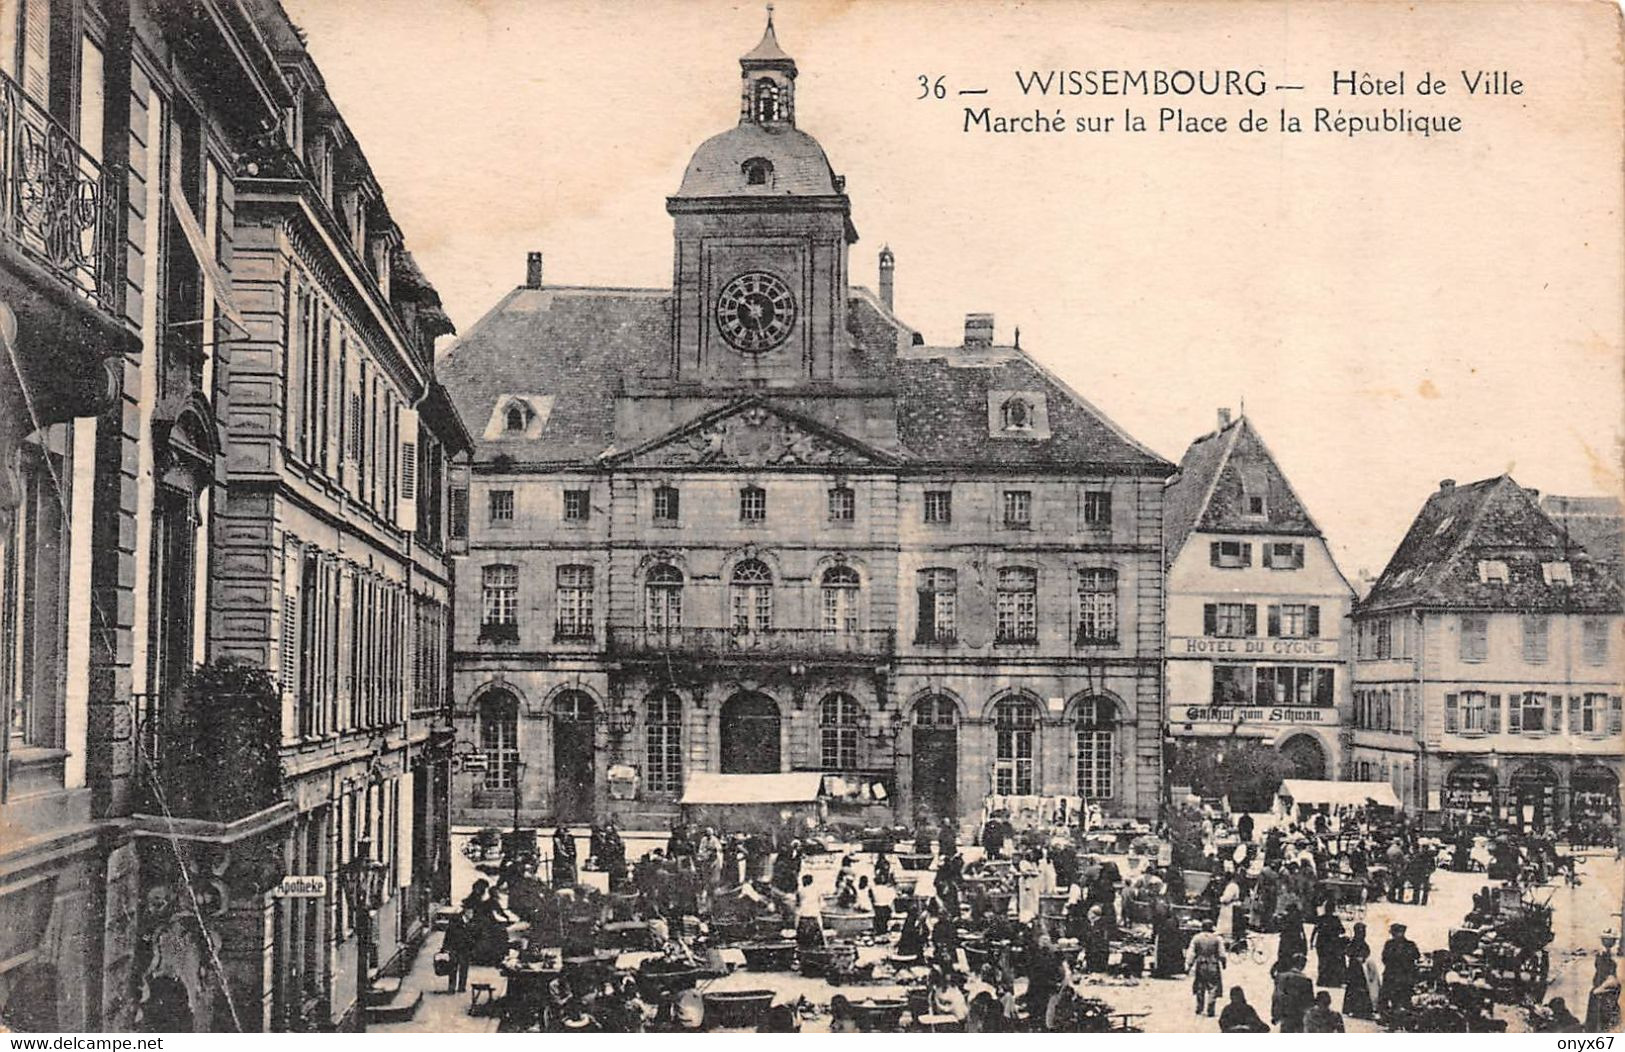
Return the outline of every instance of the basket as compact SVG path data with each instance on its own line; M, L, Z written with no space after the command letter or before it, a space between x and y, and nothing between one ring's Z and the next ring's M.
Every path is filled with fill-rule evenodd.
M849 944L836 944L822 948L810 948L802 950L800 955L801 975L811 978L822 977L836 979L849 974L855 969L858 956L856 947Z
M823 926L839 936L855 936L873 932L874 918L873 912L836 909L825 909L822 915Z
M442 950L435 953L432 960L434 975L441 977L452 975L453 965L451 955L447 952Z
M710 992L703 995L704 1023L707 1028L742 1028L753 1027L760 1022L772 1005L775 995L772 990L744 990L746 991Z
M780 940L778 941L751 943L739 947L745 959L747 970L761 972L791 971L797 946L794 940Z
M879 998L869 1001L855 1002L849 1003L849 1011L861 1031L870 1032L893 1032L900 1029L902 1013L907 1006L906 1000L899 998Z

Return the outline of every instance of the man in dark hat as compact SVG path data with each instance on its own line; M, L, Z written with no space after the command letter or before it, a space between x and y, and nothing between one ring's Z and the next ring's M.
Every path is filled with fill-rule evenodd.
M1279 1033L1303 1033L1305 1014L1315 1001L1315 988L1304 971L1306 958L1300 954L1287 959L1286 967L1276 974L1276 983L1271 1008L1273 1021L1279 1024Z
M1406 927L1402 922L1390 925L1390 937L1382 951L1383 972L1378 1005L1379 1011L1390 1013L1395 1005L1408 1009L1416 983L1420 952L1416 944L1406 937Z

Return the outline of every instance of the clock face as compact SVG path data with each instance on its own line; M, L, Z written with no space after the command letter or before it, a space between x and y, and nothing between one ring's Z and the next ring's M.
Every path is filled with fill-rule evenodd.
M734 347L745 353L761 353L777 347L788 337L796 317L796 301L788 285L780 278L767 272L753 271L736 276L719 293L715 309L716 320L724 338Z

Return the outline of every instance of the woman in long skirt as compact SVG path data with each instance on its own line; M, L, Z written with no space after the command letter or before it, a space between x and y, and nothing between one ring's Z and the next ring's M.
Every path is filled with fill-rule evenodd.
M1345 998L1341 1012L1348 1018L1369 1019L1373 1018L1373 978L1375 967L1371 960L1371 951L1366 939L1366 927L1364 923L1356 923L1346 945L1346 963L1344 971Z
M1344 963L1346 950L1343 925L1336 913L1333 903L1328 901L1314 924L1312 941L1317 953L1317 972L1316 981L1318 986L1335 988L1344 985L1345 973Z

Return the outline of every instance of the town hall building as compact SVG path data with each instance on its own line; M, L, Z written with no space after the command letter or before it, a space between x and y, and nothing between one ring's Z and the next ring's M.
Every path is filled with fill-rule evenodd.
M1106 813L1154 817L1160 797L1163 579L1161 556L1163 485L1174 466L1130 437L1018 347L996 343L993 316L972 313L954 346L931 346L894 311L895 256L879 252L879 295L851 284L850 251L858 237L846 184L800 121L796 62L780 48L771 19L759 44L741 59L737 125L699 145L667 205L675 227L671 288L582 287L544 282L540 254L532 254L526 279L442 357L437 370L477 442L468 476L451 494L457 560L454 645L455 720L468 757L453 785L454 821L497 825L587 822L615 812L626 826L659 827L675 814L689 780L699 773L821 772L833 818L867 822L974 818L990 794L1094 799Z

